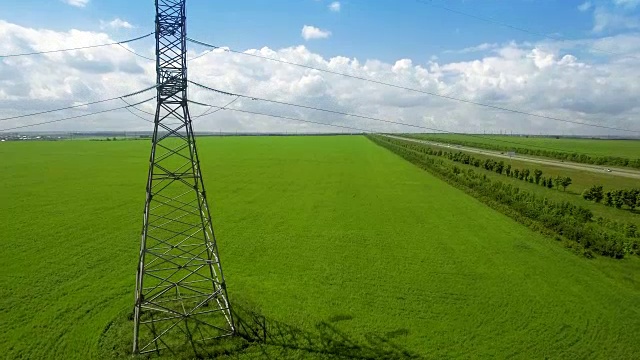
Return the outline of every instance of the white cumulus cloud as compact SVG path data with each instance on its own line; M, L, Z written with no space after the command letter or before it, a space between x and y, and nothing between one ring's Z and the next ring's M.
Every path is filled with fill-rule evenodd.
M634 15L628 14L622 11L609 9L604 7L596 7L594 11L594 25L592 31L598 33L608 30L635 30L640 29L640 18Z
M473 53L487 51L494 49L498 47L498 44L494 43L483 43L478 45L464 48L459 50L447 50L443 52L448 53L455 53L460 54Z
M231 104L233 108L383 132L420 130L410 127L268 103L250 98L263 98L397 121L450 131L471 132L498 132L563 134L625 134L616 132L500 111L417 92L413 92L311 69L316 68L363 78L369 78L435 94L442 94L495 106L516 109L531 113L605 125L640 130L637 121L640 116L640 83L636 80L640 75L635 57L640 56L640 33L576 41L548 41L531 44L508 43L495 46L489 54L479 53L468 61L440 62L435 58L426 63L404 58L389 62L372 59L359 59L343 56L325 57L302 46L274 49L263 47L243 52L309 66L304 68L229 52L221 47L189 63L190 80L225 91L248 95ZM155 63L137 57L115 45L84 50L0 59L0 112L2 118L120 96L148 87L155 81ZM24 27L0 20L0 54L12 54L108 43L115 41L106 33L72 30L64 32ZM336 128L226 110L194 120L196 131L239 131L262 132L287 131L340 131ZM124 110L28 128L34 130L95 131L101 130L151 131L151 125ZM0 122L0 129L124 106L122 101L116 100L67 111ZM234 98L190 85L190 96L194 101L222 106ZM590 46L622 53L629 57L601 57L594 63L580 57ZM147 40L124 45L144 55L153 56L153 41ZM125 99L135 103L153 96L154 91ZM208 109L194 104L189 109L195 117ZM138 107L153 114L155 104L151 101ZM189 59L203 53L189 49ZM136 112L140 116L151 119L151 115Z
M72 6L80 7L84 7L88 4L90 0L61 0L65 3Z
M100 28L103 29L131 29L135 27L131 24L130 23L119 18L116 18L110 21L100 21Z
M640 4L640 0L592 0L581 5L577 8L582 11L593 9L593 25L592 32L597 33L631 30L636 30L640 29L640 20L636 9Z
M624 7L632 9L640 5L640 0L613 0L615 5Z
M589 1L587 1L578 6L578 10L582 12L584 12L588 10L592 7L592 3Z
M320 39L328 38L331 34L331 32L326 30L323 30L319 28L312 26L308 25L304 25L301 31L301 35L305 40Z
M329 10L333 12L340 12L341 8L341 6L340 2L337 1L333 1L329 6Z

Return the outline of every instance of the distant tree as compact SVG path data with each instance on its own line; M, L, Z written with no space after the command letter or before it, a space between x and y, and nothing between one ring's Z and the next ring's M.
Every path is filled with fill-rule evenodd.
M622 193L622 202L628 207L633 210L637 205L636 200L637 202L637 195L635 191L638 191L634 189L630 189L632 190L624 190Z
M507 176L510 176L511 174L511 166L510 164L506 166L505 171Z
M541 177L543 172L541 170L537 169L535 169L534 172L535 183L538 184L539 184Z
M460 174L461 171L460 170L457 166L453 166L453 173L456 175Z
M117 138L115 137L114 136L112 140L114 141L117 141Z
M597 203L600 203L602 200L604 196L603 191L603 186L599 185L601 186L594 186L594 191L593 189L592 196L593 200Z
M595 185L590 188L587 189L586 188L582 194L582 197L586 200L590 201L594 201L598 203L604 198L603 190L603 186L601 185Z
M623 192L622 190L616 190L612 192L613 207L614 206L619 209L624 205L624 201Z
M520 170L518 169L514 169L513 172L515 178L518 178L520 173Z
M608 191L605 195L605 205L608 206L613 206L613 193L610 191Z
M572 184L572 179L569 177L563 177L560 184L563 188L563 191L566 191L566 188Z
M504 161L501 161L495 164L495 172L499 174L502 174L504 167Z
M548 179L547 177L547 188L552 189L553 187L553 180L550 176Z
M494 160L490 159L486 159L484 163L484 168L487 170L493 171L495 167L496 163Z
M601 185L597 186L592 187L592 195L593 199L596 203L600 203L604 197L603 190L603 186Z
M523 172L523 176L525 181L528 181L530 175L530 171L529 169L525 169Z
M559 189L562 184L563 178L563 177L559 176L559 175L555 177L553 181L556 188Z
M546 178L543 177L541 181L541 185L544 187L548 186L547 185L547 181Z
M106 141L111 141L111 138L108 138L107 136Z
M475 167L479 167L480 165L480 160L478 159L474 159L473 164Z
M533 177L529 177L529 178L528 182L533 184L534 182L534 178Z

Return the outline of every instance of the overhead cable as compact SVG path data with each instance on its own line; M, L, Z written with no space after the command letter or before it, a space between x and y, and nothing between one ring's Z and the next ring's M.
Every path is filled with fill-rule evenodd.
M196 116L191 117L192 120L194 120L204 116L210 115L219 111L225 109L231 105L240 98L240 96L236 96L235 98L225 105L216 109L215 111L209 112L210 111L216 108L217 107L212 106L201 114Z
M154 32L150 33L142 36L127 40L116 42L94 45L90 45L81 47L61 49L44 51L14 54L0 55L0 58L5 58L35 55L62 52L94 48L107 46L118 45L124 44L137 41L145 38L154 34Z
M270 117L293 121L309 123L322 125L342 128L347 129L354 130L365 133L375 133L372 131L358 128L350 126L334 124L295 118L273 114L270 114L239 109L233 108L225 108L217 106L199 102L189 100L189 102L194 104L203 106L207 106L221 110L225 110L237 112Z
M77 108L106 102L123 98L131 97L156 88L160 85L155 85L135 92L128 94L107 99L90 102L78 104L70 106L54 109L48 110L32 113L21 115L14 116L0 119L0 122L10 120L38 115L55 112Z
M155 62L156 60L146 56L140 54L128 48L122 44L118 43L117 45L118 45L124 49L125 50L141 58Z
M253 100L273 103L283 105L307 109L363 119L399 125L436 132L471 137L486 140L487 138L481 135L456 132L420 125L411 124L402 122L384 119L368 116L337 111L315 107L273 100L233 93L212 88L190 81L191 83L195 85L211 91L229 96L236 96ZM566 152L566 150L531 144L524 144L508 140L491 138L494 141L515 145L533 147L553 151ZM265 115L264 114L230 108L228 110ZM211 106L207 104L196 103L200 105ZM585 153L577 153L579 154L590 155Z
M226 92L197 83L189 80L190 83L207 90L231 96L235 96L278 104L319 111L348 116L357 117L370 120L380 121L407 126L415 127L428 130L437 131L445 131L422 126L403 123L361 115L357 115L333 110L319 108L311 106L296 104L280 101L239 94ZM640 133L640 131L622 129L603 126L598 125L598 127L604 127L610 129Z
M454 13L503 27L508 28L532 35L538 36L557 41L580 41L577 39L567 39L542 33L537 31L514 25L490 18L477 15L472 13L466 12L435 3L433 0L415 0L416 2L438 8ZM638 58L638 56L627 54L611 51L596 47L590 47L590 49L600 52L618 56L633 58Z
M12 127L8 128L0 129L0 131L5 131L26 128L43 125L53 123L75 119L99 114L129 108L129 107L139 105L154 99L155 96L148 99L135 103L135 104L99 111L68 117L37 123L31 124Z
M154 124L155 122L151 120L147 119L140 115L132 111L131 108L141 111L140 109L136 108L133 104L129 103L125 100L121 98L121 99L124 103L128 105L125 109L130 113L136 117L146 122Z
M227 51L234 53L272 61L327 73L333 74L395 88L401 89L459 102L512 113L540 118L549 120L607 129L621 131L640 133L640 130L634 130L612 127L608 126L583 122L560 118L551 116L532 113L521 110L483 103L475 101L432 92L390 83L383 82L378 80L342 73L335 71L313 67L311 66L268 57L260 55L237 51L228 48ZM193 40L187 37L187 40L202 45L210 46L216 48L221 47Z

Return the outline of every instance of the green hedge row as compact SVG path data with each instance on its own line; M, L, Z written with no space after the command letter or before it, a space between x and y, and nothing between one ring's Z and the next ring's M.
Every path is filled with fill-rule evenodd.
M633 159L621 157L609 156L597 156L552 150L541 149L495 144L490 144L478 142L447 138L440 138L436 136L432 137L423 135L408 134L405 136L421 139L443 142L465 146L508 152L509 151L514 151L519 154L523 154L537 156L552 158L580 163L616 166L636 168L640 168L640 158Z
M593 252L606 256L621 258L628 254L640 254L640 243L637 238L630 238L619 232L613 231L601 225L602 221L594 218L590 210L567 202L554 201L523 190L513 185L490 179L485 175L470 169L464 170L443 160L427 155L423 146L414 142L401 140L375 135L367 136L377 144L388 149L414 164L433 173L448 182L466 191L504 213L529 226L544 233L558 235L570 241L572 246L578 245L584 249L585 255L590 256Z
M555 178L542 176L543 174L542 170L538 169L531 170L526 168L524 169L512 168L511 164L507 164L503 161L497 161L487 158L483 160L466 153L460 151L456 153L433 149L426 144L414 143L410 148L430 155L443 156L453 161L495 172L498 174L543 186L549 188L555 187L559 189L561 186L564 190L573 183L570 177L555 176Z

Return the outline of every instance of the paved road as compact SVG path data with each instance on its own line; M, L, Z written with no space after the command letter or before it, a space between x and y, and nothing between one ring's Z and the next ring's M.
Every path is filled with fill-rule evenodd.
M422 140L391 135L383 135L388 137L436 146L443 147L447 147L456 150L481 154L488 155L495 157L510 159L521 161L541 164L579 170L609 175L640 179L640 171L635 170L594 165L569 162L565 162L557 160L539 158L517 155L511 156L495 151L444 143L440 143L426 140ZM610 168L611 172L605 170Z

